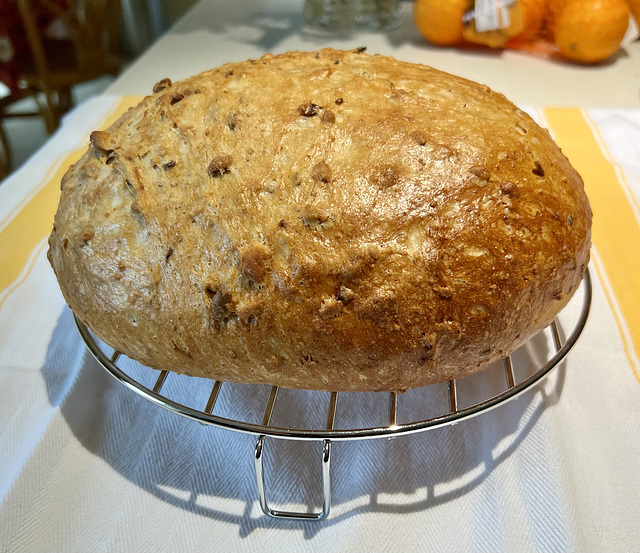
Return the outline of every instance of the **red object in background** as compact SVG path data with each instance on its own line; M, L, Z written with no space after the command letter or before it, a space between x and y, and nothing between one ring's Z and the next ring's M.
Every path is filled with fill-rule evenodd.
M29 44L22 24L19 11L16 4L8 0L0 0L0 79L4 84L8 86L12 94L19 95L18 78L20 73L21 59L25 56L25 52L30 56Z
M19 86L19 78L25 67L33 66L31 51L18 6L15 0L0 0L0 81L6 85L14 96L19 96L23 93ZM56 19L56 15L40 5L36 0L33 4L34 15L39 29L43 34L48 26ZM54 1L50 2L61 9L66 9L66 1Z

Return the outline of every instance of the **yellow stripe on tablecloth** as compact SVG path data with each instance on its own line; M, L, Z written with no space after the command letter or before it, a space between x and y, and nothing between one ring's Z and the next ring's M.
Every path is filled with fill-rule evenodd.
M631 349L626 345L630 343L629 333L619 309L618 303L611 288L610 284L605 274L602 266L602 262L599 257L597 249L593 249L591 261L591 265L594 269L601 284L607 302L611 308L618 331L622 339L627 357L631 366L632 371L638 383L640 384L640 361L631 354Z
M594 214L592 233L593 243L598 252L604 273L613 291L618 308L612 306L615 316L619 308L623 321L617 321L626 327L631 344L622 336L627 355L635 359L631 366L635 365L640 357L640 224L625 192L624 183L620 182L615 168L601 148L584 114L580 109L546 108L544 114L555 139L585 182L585 189L589 197Z
M88 147L83 146L66 157L64 161L41 189L0 232L0 261L1 265L0 274L0 307L7 296L2 294L22 273L33 251L38 245L51 231L54 216L58 205L61 179L69 166L78 161ZM102 127L106 128L116 121L128 108L138 103L142 97L123 97L115 109L105 120Z

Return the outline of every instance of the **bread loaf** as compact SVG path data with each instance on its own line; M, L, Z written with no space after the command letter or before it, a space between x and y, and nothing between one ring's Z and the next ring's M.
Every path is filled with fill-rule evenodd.
M334 391L399 391L477 372L506 355L552 321L578 287L589 259L591 212L581 179L549 136L528 115L485 86L429 68L363 52L326 50L308 53L294 52L220 67L174 84L166 79L107 130L92 132L88 151L65 175L48 255L68 304L93 332L124 354L151 367L222 380Z

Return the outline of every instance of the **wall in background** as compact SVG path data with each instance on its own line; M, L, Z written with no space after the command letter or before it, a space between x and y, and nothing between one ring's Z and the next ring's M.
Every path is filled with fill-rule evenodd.
M161 1L168 26L172 25L194 5L196 4L197 0L161 0Z
M122 26L121 30L122 40L122 49L125 56L133 59L141 54L160 36L195 4L198 0L122 0Z

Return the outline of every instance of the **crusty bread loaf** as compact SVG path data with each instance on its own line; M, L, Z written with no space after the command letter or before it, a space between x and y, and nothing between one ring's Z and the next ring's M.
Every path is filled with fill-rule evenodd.
M591 212L581 179L546 132L501 95L484 86L433 69L380 56L326 49L310 53L292 53L224 66L180 82L160 81L152 94L105 131L94 131L88 151L63 179L61 200L50 239L49 257L68 304L96 335L127 355L151 367L236 382L254 382L326 390L402 390L476 372L508 354L549 323L577 289L589 259Z

